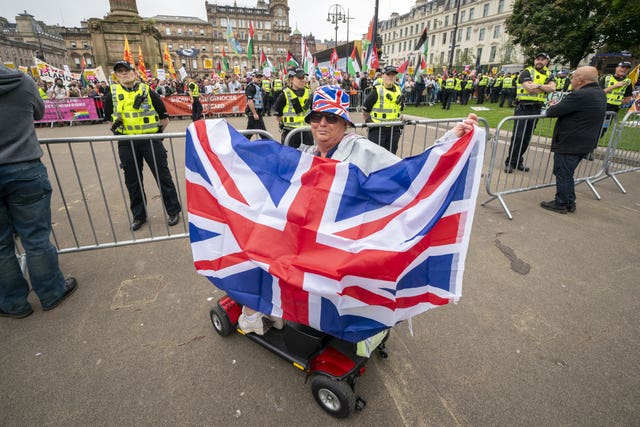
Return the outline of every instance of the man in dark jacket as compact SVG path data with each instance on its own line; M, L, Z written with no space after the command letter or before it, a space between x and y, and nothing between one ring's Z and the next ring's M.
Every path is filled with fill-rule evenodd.
M556 194L554 200L540 203L543 208L560 213L575 212L576 208L575 200L574 179L573 174L581 159L590 153L597 145L600 130L603 123L607 106L606 95L597 83L597 69L593 67L581 67L574 72L571 78L572 92L557 104L550 107L546 112L546 117L558 117L554 130L551 149L554 154L554 161L553 172L556 177Z
M50 242L51 224L51 197L52 189L45 167L40 160L43 154L35 132L34 121L42 118L45 110L44 103L33 80L24 73L10 69L0 64L0 151L0 317L22 318L32 314L33 310L28 300L29 286L22 272L16 255L14 243L14 232L18 235L25 250L31 286L41 303L43 310L52 310L76 290L78 282L73 278L65 279L59 268L57 250Z

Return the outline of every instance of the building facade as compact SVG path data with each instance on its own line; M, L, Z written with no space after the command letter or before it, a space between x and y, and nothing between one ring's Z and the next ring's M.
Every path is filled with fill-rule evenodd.
M429 46L426 61L428 65L436 73L442 72L443 67L450 67L459 71L467 67L481 71L497 69L518 70L523 66L524 57L519 49L511 43L505 29L505 20L512 14L513 0L416 0L415 4L408 13L402 15L395 13L388 19L379 23L379 33L382 39L383 61L397 65L409 58L414 64L420 52L414 50L426 26Z

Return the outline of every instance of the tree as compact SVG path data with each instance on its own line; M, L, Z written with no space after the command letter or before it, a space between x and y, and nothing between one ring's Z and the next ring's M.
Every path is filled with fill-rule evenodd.
M539 52L546 52L555 60L565 63L569 63L571 68L576 68L582 59L605 45L621 50L638 50L638 36L637 19L631 19L640 15L640 6L637 2L618 0L557 0L551 2L547 0L515 0L513 8L513 13L506 21L506 30L522 48L527 57L532 58Z

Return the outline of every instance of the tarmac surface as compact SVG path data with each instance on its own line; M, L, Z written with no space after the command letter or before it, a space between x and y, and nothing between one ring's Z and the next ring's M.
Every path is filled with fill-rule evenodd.
M514 219L509 221L497 202L479 206L488 197L481 186L466 266L461 302L430 311L414 318L411 331L407 322L395 327L387 344L389 359L373 356L355 390L368 401L365 409L342 421L326 415L316 403L302 373L283 360L238 334L223 339L212 329L208 310L222 294L194 270L188 238L60 255L62 272L78 278L79 290L57 309L43 313L33 293L30 297L36 313L22 320L0 318L0 424L8 426L166 426L315 426L338 425L377 426L442 426L639 425L640 409L640 174L633 172L619 176L628 193L622 194L610 178L595 184L603 200L596 200L586 184L577 186L577 213L562 215L541 209L538 202L553 199L553 187L506 196ZM106 124L37 129L40 137L109 135ZM173 120L168 132L183 132L190 121ZM274 118L266 117L270 132L278 136ZM245 127L244 117L229 120L240 129ZM148 192L158 189L150 182Z

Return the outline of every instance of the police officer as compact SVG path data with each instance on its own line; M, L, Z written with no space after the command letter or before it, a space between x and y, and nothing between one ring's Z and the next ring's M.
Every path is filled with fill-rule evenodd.
M261 83L263 76L262 72L258 70L254 70L251 75L251 82L247 86L245 90L245 94L247 101L246 113L248 117L247 129L259 129L266 130L266 128L263 120L264 102L264 96Z
M442 109L450 110L450 105L455 95L456 78L450 74L444 82L444 88L442 102Z
M502 89L500 93L499 102L499 106L501 109L504 105L505 98L507 101L508 107L513 107L516 89L516 80L512 74L508 73L504 77L502 83Z
M192 102L192 112L191 117L193 121L199 120L203 118L203 108L201 103L199 99L200 95L200 91L197 82L191 78L187 78L187 90Z
M521 72L517 80L515 116L532 115L539 115L546 100L547 94L555 90L556 85L547 66L550 60L549 54L539 52L534 59L534 66L529 66ZM523 157L527 149L534 129L537 123L537 119L528 119L516 121L510 144L509 152L505 161L505 173L512 173L515 168L528 173L529 169L523 162Z
M289 83L276 100L274 105L275 115L282 133L281 141L283 145L287 135L294 129L306 126L305 117L309 113L311 106L311 100L310 91L306 84L305 76L307 75L302 67L291 68L288 73L289 79ZM290 143L291 147L298 148L301 143L308 145L313 145L313 135L309 132L303 132L298 134Z
M479 74L477 82L477 100L476 104L483 104L487 88L488 88L489 82L489 77L485 74Z
M627 76L631 68L631 62L624 61L619 63L616 68L614 74L609 74L602 77L599 83L600 87L603 88L607 98L607 111L618 112L622 104L628 103L631 99L633 86L631 81ZM606 132L610 124L610 118L605 120L600 136L601 139Z
M398 73L396 66L389 65L384 68L382 78L382 84L376 86L367 97L363 106L365 122L381 123L395 121L399 121L401 112L404 106L404 99L401 88L396 82L396 77ZM398 148L399 139L402 132L402 126L384 126L382 127L373 127L368 129L368 139L390 151L391 153L395 154Z
M118 61L113 68L120 84L111 84L110 91L105 95L104 104L105 117L112 123L111 131L116 135L161 134L169 123L168 114L160 96L146 84L138 82L132 65L125 61ZM118 151L130 200L130 208L133 215L133 220L130 227L133 231L138 230L147 220L146 198L143 181L143 159L146 161L160 189L168 220L168 225L172 226L178 224L181 208L168 166L167 153L160 139L149 139L141 140L118 140Z
M567 78L567 72L564 70L560 70L557 75L555 79L556 85L556 91L559 92L564 92L568 91L568 87L569 85L570 79Z
M272 98L272 87L271 82L268 77L263 77L261 84L263 95L264 109L263 107L264 115L271 116Z
M280 75L278 75L273 79L272 83L273 97L274 103L280 96L284 88L284 84L283 80Z

